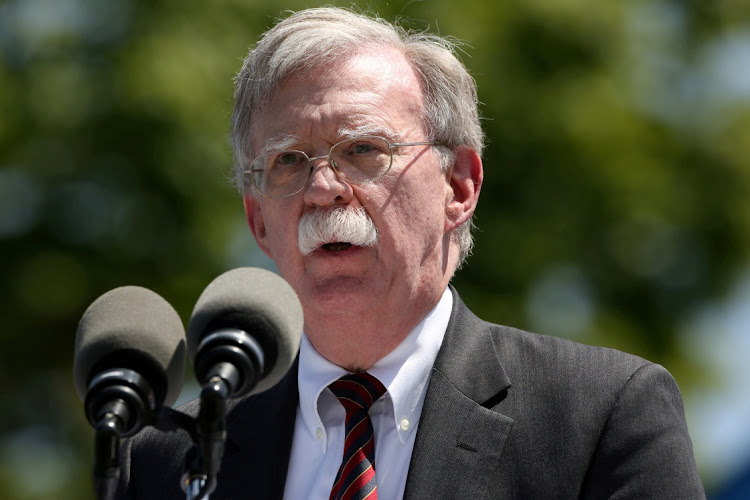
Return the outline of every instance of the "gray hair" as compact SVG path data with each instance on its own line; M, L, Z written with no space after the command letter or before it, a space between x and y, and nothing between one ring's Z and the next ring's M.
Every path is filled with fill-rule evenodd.
M235 102L231 125L231 138L235 159L235 176L238 187L244 191L246 184L242 175L254 158L254 148L251 142L251 131L253 113L258 111L271 100L284 79L296 73L348 58L366 45L381 45L399 49L415 70L421 82L424 102L423 127L431 141L439 141L447 147L436 147L444 172L450 167L454 158L452 150L460 146L469 147L481 155L484 143L484 137L480 123L475 82L456 55L456 41L424 32L410 31L381 19L335 7L309 9L294 13L277 24L263 35L256 47L249 52L236 79L234 97ZM459 247L459 267L469 255L473 245L473 216L454 232L454 238Z

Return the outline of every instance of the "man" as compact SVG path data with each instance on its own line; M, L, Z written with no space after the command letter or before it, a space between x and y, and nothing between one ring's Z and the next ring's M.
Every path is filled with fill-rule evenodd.
M637 357L485 323L471 313L448 282L471 250L471 222L482 184L482 140L474 83L445 40L425 34L411 34L382 21L335 8L300 11L273 27L248 56L237 81L232 135L248 224L258 244L300 296L304 312L304 335L298 361L276 388L232 403L227 417L228 439L217 488L210 498L398 498L703 498L679 392L667 370ZM179 477L189 439L181 433L164 434L146 431L124 446L121 494L124 498L180 498ZM184 409L195 413L195 402Z

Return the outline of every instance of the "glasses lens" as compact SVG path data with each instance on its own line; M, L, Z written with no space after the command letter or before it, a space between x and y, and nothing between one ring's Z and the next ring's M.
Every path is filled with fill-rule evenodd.
M370 136L351 139L338 143L331 149L331 156L335 162L339 176L349 182L360 183L377 179L385 174L390 169L392 158L391 152L388 142L380 137L371 137Z
M250 171L254 187L264 195L272 197L281 197L295 193L303 187L308 177L309 165L308 157L303 152L290 150L276 153L271 153L258 157L253 163Z

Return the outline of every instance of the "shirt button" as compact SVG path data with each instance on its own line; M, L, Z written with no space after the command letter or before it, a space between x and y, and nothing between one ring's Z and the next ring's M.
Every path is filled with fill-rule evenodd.
M321 440L323 437L323 432L322 428L317 428L316 434L316 438L319 440Z
M410 423L408 419L406 418L402 418L400 422L400 429L403 431L408 431L410 426Z

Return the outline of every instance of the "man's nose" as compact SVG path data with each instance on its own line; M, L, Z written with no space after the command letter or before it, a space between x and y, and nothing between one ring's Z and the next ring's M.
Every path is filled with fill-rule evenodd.
M339 203L345 203L351 196L352 190L350 185L339 177L330 161L329 155L310 158L312 169L304 194L305 202L312 205L325 206L329 206Z
M339 181L340 180L335 169L335 165L328 155L327 155L308 158L312 169L309 183L312 184L315 180L317 176L322 175L325 180L331 179Z

